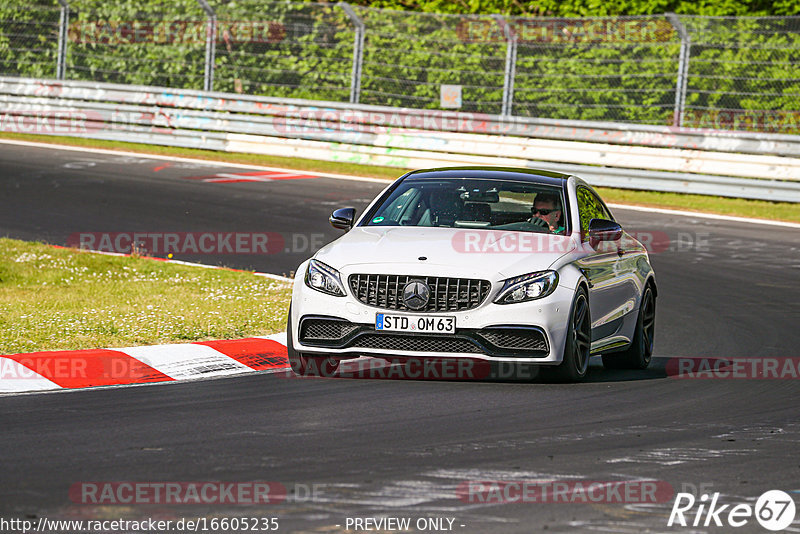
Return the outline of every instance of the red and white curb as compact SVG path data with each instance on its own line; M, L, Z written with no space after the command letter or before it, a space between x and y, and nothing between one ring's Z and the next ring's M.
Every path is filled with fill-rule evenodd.
M42 391L192 380L256 372L278 372L288 368L285 332L264 337L256 337L234 340L219 340L192 343L91 350L35 352L0 356L0 394L9 394Z

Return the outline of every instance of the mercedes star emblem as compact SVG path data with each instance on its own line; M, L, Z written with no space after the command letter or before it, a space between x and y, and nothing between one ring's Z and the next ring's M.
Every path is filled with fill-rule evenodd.
M410 280L404 287L403 292L403 298L406 305L409 309L416 310L424 309L428 304L430 296L430 290L426 283L420 280Z

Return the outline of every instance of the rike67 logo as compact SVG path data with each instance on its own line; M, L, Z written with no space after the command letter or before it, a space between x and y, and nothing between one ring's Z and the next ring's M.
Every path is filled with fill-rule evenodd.
M729 504L718 504L720 493L716 492L712 495L704 494L698 499L691 493L678 493L672 508L668 521L667 526L698 527L725 526L737 528L747 525L754 519L764 528L773 531L780 531L789 527L794 520L796 509L794 501L790 495L780 490L770 490L761 495L754 505L743 503L733 505Z

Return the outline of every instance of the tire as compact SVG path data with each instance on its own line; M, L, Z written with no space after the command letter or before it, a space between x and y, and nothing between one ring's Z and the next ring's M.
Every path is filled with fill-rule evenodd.
M643 370L649 366L653 353L655 325L655 297L652 287L648 284L645 288L642 298L633 339L630 346L624 351L601 356L606 369L620 369Z
M320 356L316 356L306 355L295 350L292 336L291 313L291 307L287 321L287 355L290 366L293 372L299 376L323 376L330 377L335 375L338 370L339 364L339 360L324 355Z
M588 297L585 289L582 287L577 291L571 307L562 363L554 367L542 367L541 372L544 379L553 382L576 382L585 378L587 372L591 349L591 318Z
M306 359L298 352L294 349L292 333L292 313L291 306L288 313L286 330L287 334L287 356L290 367L295 374L302 376L306 374L307 367L306 364Z

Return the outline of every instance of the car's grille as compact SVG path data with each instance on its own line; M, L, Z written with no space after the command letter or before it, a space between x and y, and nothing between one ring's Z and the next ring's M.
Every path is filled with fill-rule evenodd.
M545 352L548 351L547 343L542 332L536 330L518 329L520 330L510 329L507 330L501 329L494 330L490 329L481 330L479 335L496 347L503 349L513 350Z
M359 329L359 325L345 321L332 319L305 319L301 324L300 341L312 340L317 341L337 341L342 339L355 330Z
M486 298L491 288L490 282L486 280L461 278L394 275L354 274L349 277L350 287L353 293L360 302L372 306L389 309L425 312L456 311L473 309L480 305ZM405 304L403 298L403 288L410 280L420 280L426 282L430 290L430 298L426 307L419 310L410 310Z
M431 336L392 334L365 334L356 338L351 346L356 347L387 350L426 352L472 353L481 353L482 351L477 345L467 339Z

